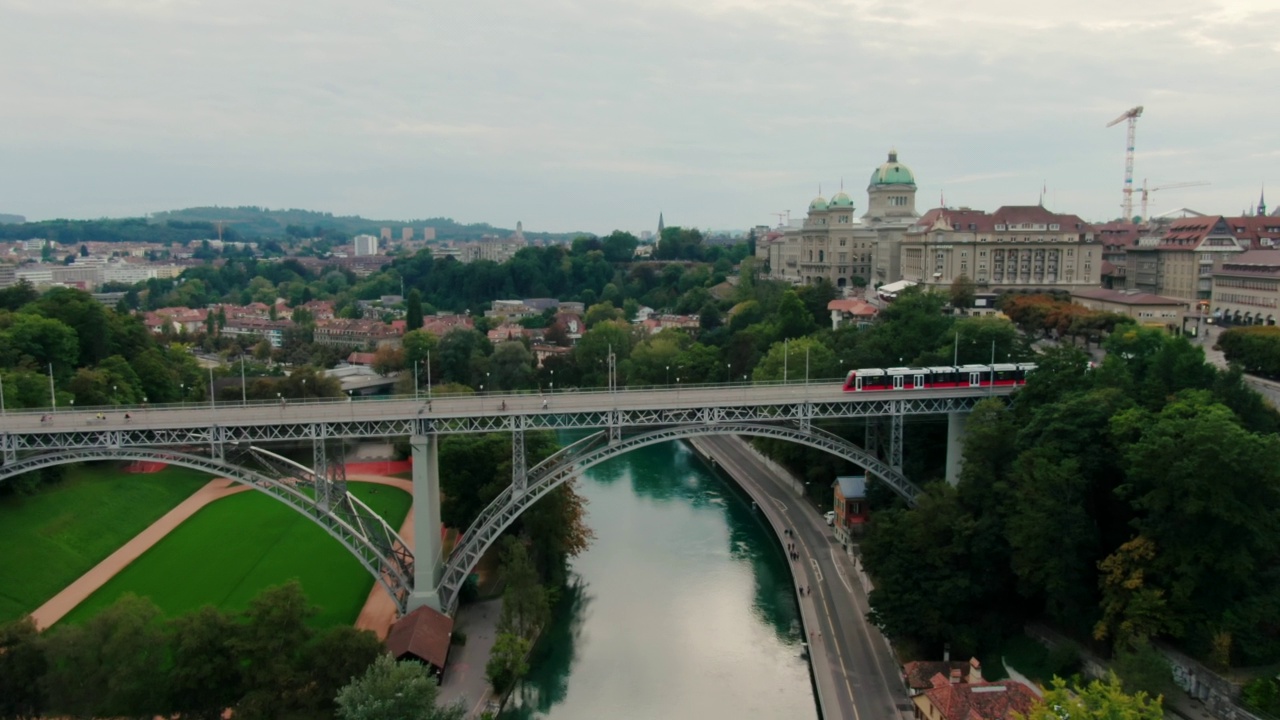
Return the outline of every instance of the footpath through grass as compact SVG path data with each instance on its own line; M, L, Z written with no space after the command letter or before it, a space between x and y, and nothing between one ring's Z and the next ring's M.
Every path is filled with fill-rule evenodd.
M375 581L354 556L317 525L280 502L259 492L246 492L218 500L201 510L132 563L65 617L64 622L82 622L127 593L149 597L169 617L210 604L225 610L241 610L264 588L297 578L310 601L320 609L312 624L317 627L354 623ZM411 506L410 494L389 486L352 482L348 489L397 530Z
M0 499L0 608L0 624L33 611L208 482L209 475L173 466L155 474L128 474L110 463L69 467L64 481L45 487L32 496L7 496Z

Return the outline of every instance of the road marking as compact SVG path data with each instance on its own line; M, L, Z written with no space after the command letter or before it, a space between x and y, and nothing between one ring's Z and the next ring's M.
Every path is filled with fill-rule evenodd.
M816 581L820 583L823 582L823 575L821 571L820 567L816 558L810 556L809 560L812 566L814 573L816 577Z
M839 660L842 675L850 702L850 706L853 711L855 720L860 720L860 715L856 706L856 700L852 685L849 679L849 673L844 655L832 637L833 642L830 647L834 650ZM826 617L829 631L835 632L838 628L831 615L829 604L826 597L826 587L822 584L818 584L819 594L823 601L821 605L823 613ZM797 540L812 560L812 555L803 539L797 536Z
M766 492L766 494L769 498L778 508L784 512L787 512L788 508L784 503Z
M837 557L835 548L829 548L833 564L836 569L837 574L849 593L854 594L853 588L848 578L841 568L840 559Z

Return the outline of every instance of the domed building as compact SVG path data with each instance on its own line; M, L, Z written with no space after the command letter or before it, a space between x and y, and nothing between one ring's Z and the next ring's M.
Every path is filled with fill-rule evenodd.
M863 285L874 286L895 281L900 278L899 247L904 231L919 218L915 210L916 179L910 169L898 160L896 151L890 151L887 161L873 171L867 190L868 196L867 211L858 218L853 199L842 189L829 200L820 195L809 203L806 218L785 229L781 236L771 241L757 243L757 256L769 265L771 278L786 280L795 284L810 284L824 277L837 288Z

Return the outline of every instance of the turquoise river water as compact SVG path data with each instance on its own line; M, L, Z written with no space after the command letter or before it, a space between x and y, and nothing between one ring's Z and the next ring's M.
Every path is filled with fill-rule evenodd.
M706 467L686 445L673 442L634 451L591 470L579 481L579 490L588 500L589 523L597 535L592 547L572 564L574 585L556 609L554 618L531 659L532 669L503 714L503 720L543 718L561 720L721 718L800 719L817 717L808 663L803 656L802 637L788 563L773 534L737 486Z

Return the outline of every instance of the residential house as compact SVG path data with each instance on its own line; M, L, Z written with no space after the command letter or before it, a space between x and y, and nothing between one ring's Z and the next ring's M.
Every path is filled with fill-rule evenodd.
M852 323L862 326L871 322L878 313L878 308L864 301L855 299L837 299L829 302L827 308L830 312L833 331L837 329L842 325Z
M932 687L913 697L914 717L918 720L1012 720L1015 714L1026 715L1040 699L1032 689L1020 682L1012 680L997 682L960 682L960 671L954 670L949 678L940 673L933 676L931 681Z
M959 682L983 682L980 660L974 657L967 661L953 661L945 658L940 661L912 661L904 664L902 668L903 680L910 696L914 697L933 687L932 679L939 674L947 678L956 677Z
M856 536L860 534L865 524L869 519L869 510L866 493L867 476L841 476L831 485L834 489L834 518L833 527L836 540L846 545Z
M391 326L375 320L353 319L332 319L317 322L314 333L314 341L319 344L364 348L399 347L402 335Z

